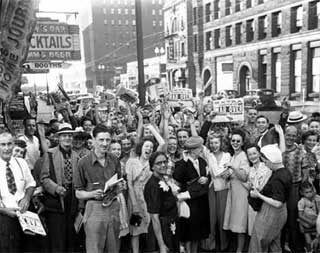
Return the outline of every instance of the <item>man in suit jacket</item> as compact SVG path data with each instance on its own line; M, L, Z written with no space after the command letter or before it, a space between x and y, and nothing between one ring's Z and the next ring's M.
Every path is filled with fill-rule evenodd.
M71 125L67 123L59 125L58 137L59 135L59 146L49 150L43 157L43 167L40 175L40 179L45 192L44 199L46 224L48 229L48 244L50 250L54 252L58 252L75 251L75 244L76 234L74 228L74 220L76 216L78 207L72 183L73 174L78 164L79 157L72 149L72 143L74 130L72 130Z

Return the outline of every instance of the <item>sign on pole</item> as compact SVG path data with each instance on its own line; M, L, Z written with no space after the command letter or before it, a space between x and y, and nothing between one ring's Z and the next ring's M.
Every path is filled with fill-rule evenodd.
M217 114L214 120L216 122L231 122L244 121L244 103L243 98L238 98L234 99L225 99L217 100L213 101L213 109Z
M70 61L81 60L80 47L79 26L75 25L70 25L53 20L47 19L41 20L41 19L37 21L37 23L34 34L31 39L31 44L30 49L27 60L30 61Z

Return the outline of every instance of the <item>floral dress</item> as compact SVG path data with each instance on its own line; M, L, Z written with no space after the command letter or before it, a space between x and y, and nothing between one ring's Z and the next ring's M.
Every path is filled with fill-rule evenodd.
M148 233L148 229L150 221L150 217L147 211L146 203L144 197L144 188L146 184L150 178L152 174L150 167L148 162L144 167L138 158L130 158L127 162L126 167L126 171L128 184L132 185L136 200L137 207L139 208L138 212L142 218L142 222L141 222L140 226L130 226L130 231L131 235L136 236L141 234ZM129 194L128 209L129 218L133 212L133 204Z
M260 164L257 170L254 166L253 168L253 166L249 168L249 172L248 179L249 188L255 188L259 191L261 191L271 176L272 172L264 163L260 163ZM248 213L248 234L251 236L254 223L257 211L256 213L253 209L249 204Z

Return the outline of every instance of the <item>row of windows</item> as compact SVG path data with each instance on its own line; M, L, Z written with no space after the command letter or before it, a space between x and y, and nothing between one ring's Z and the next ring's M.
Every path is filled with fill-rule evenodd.
M117 25L115 24L122 25L129 25L129 20L118 20L118 22L115 20L109 20L109 21L105 19L104 21L104 25L108 25L110 21L111 26L112 25ZM157 26L157 21L155 20L152 21L153 26ZM136 20L132 20L131 23L134 27L136 24ZM163 25L163 21L161 19L159 22L159 26L162 26Z
M126 5L130 5L128 4L135 5L135 0L103 0L103 4L107 4L108 1L110 4L115 4L122 5L120 4Z
M255 38L255 33L257 29L257 39L262 40L266 38L268 32L268 28L271 24L271 37L275 37L279 36L282 32L283 27L282 26L283 21L282 18L282 11L271 13L271 16L264 15L259 17L255 19L251 19L228 26L224 27L225 33L225 47L232 46L234 40L235 45L247 42L252 42ZM302 30L303 24L303 15L302 6L300 5L291 8L290 33L296 33ZM222 47L221 32L221 28L206 32L205 46L205 50L210 50L214 48L218 49ZM309 30L318 28L319 21L320 17L320 5L317 9L317 5L320 1L314 1L309 3L310 9L314 12L310 12L308 16L308 28ZM233 36L233 31L235 31L235 36Z
M301 47L292 46L290 54L290 93L302 93L302 54ZM308 93L314 93L320 91L320 47L315 47L313 48L309 47L310 55L307 60L310 67L310 71L307 72L308 77L309 81ZM273 49L271 56L271 85L277 92L281 92L281 49ZM260 87L266 87L267 81L267 68L268 64L267 60L267 56L264 51L266 50L260 50L258 70L259 80Z
M185 57L187 54L186 55L187 50L186 48L186 44L185 42L177 41L170 41L169 44L166 49L167 53L167 58L169 61L176 60L181 57Z
M117 13L118 14L122 14L122 10L125 15L129 15L129 9L125 8L127 9L119 9L121 8L117 9ZM116 10L116 9L112 8L110 10L110 14L115 14ZM156 15L156 10L154 9L152 9L152 15ZM134 15L135 15L135 9L131 9L131 14ZM105 8L103 8L103 13L106 14L107 14L107 9ZM162 10L158 10L158 13L161 17L162 15Z
M207 3L205 6L205 14L204 12L205 18L204 22L210 22L217 19L221 18L221 10L220 5L221 1L219 0L214 0L213 3ZM253 7L254 1L252 0L226 0L225 7L225 16L231 15L232 13L232 4L234 1L235 5L235 12L239 12L245 9L245 8L249 8ZM320 5L320 1L318 0L317 0L310 3L310 10L312 15L318 11L319 12ZM193 12L193 24L196 25L197 23L198 16L197 15L197 7L194 7ZM267 1L268 0L257 0L256 3L258 5L263 3ZM299 9L297 15L302 17L302 9L303 8Z

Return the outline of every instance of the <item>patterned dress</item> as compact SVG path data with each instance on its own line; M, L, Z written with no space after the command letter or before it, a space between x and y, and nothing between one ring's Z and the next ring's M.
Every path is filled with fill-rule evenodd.
M131 235L136 236L141 234L148 233L148 229L150 221L150 217L147 211L146 203L144 197L144 188L150 177L151 177L152 173L148 162L147 165L143 166L138 158L130 158L127 162L126 167L126 171L128 184L132 185L136 200L139 213L142 217L142 223L138 226L130 226L130 231ZM129 194L128 209L129 218L133 212L133 204Z

